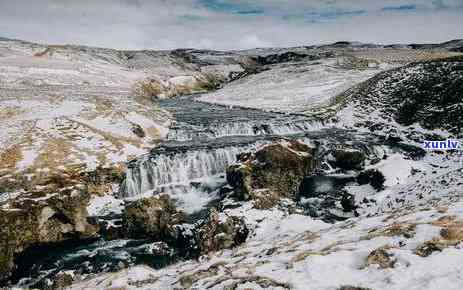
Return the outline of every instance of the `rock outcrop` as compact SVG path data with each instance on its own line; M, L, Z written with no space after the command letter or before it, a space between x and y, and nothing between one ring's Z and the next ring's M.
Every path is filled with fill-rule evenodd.
M377 265L380 269L392 268L396 262L396 259L394 259L392 254L388 253L385 248L380 248L373 251L368 255L367 260L367 266L373 265Z
M290 141L282 140L265 146L255 153L245 153L238 156L238 163L227 168L227 181L234 189L234 193L237 199L242 200L256 200L265 199L266 203L261 203L263 208L267 208L273 206L277 201L283 197L295 197L302 179L314 170L316 163L314 156L314 149L306 145L296 141Z
M197 230L195 236L201 254L205 254L223 249L231 248L241 244L246 241L249 231L242 217L228 216L223 219L215 209L212 209L207 219Z
M175 234L174 226L183 222L184 221L184 217L183 213L177 210L173 202L168 195L161 195L159 196L140 199L128 205L123 212L123 227L127 236L131 238L137 238L164 239L173 237Z
M0 208L0 282L7 279L11 274L15 267L15 257L29 247L37 245L58 243L66 240L91 238L96 235L98 228L92 225L87 222L87 207L89 199L89 194L85 188L77 187L67 187L56 193L29 193L25 196L11 200Z
M362 172L356 177L357 181L360 185L369 184L378 191L384 188L385 177L384 176L379 170L375 169L370 169Z
M333 164L338 167L345 170L360 170L363 168L365 160L366 159L365 154L360 151L351 149L347 150L342 149L338 149L333 152L334 160Z

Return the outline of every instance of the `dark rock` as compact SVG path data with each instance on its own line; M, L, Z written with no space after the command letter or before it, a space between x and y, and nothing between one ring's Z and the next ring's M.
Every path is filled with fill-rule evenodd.
M426 154L428 152L422 148L412 145L401 142L397 142L399 143L394 143L390 144L391 146L399 149L404 152L404 155L413 160L419 160L423 158Z
M361 172L357 177L357 181L360 185L369 184L378 191L383 189L384 187L385 178L384 176L379 170L375 169L371 169Z
M180 224L174 226L174 234L173 238L171 242L177 250L181 256L186 257L197 258L200 254L199 244L196 238L196 226L189 224Z
M272 54L264 56L259 56L255 57L255 60L258 64L263 65L277 64L280 63L290 62L306 60L315 60L321 58L319 57L320 56L308 54L295 52L288 51L290 52L286 52L278 54Z
M144 138L146 135L145 131L143 129L140 125L133 123L132 122L132 127L131 129L134 134L138 137L140 138Z
M333 155L335 159L334 164L336 166L342 169L347 170L360 170L364 167L364 162L366 158L364 153L356 150L343 150L339 149L335 151L334 151Z
M177 210L173 202L168 195L159 195L161 196L140 199L128 205L124 210L122 218L124 231L125 231L127 236L133 238L139 238L162 239L169 238L174 236L174 225L182 223L185 218L183 213Z
M434 241L427 241L415 249L415 254L416 254L422 257L427 257L431 255L433 253L442 251L442 247L437 243Z
M316 163L314 157L314 149L306 145L296 141L289 141L283 140L263 147L254 154L245 153L238 156L240 163L227 167L227 181L234 189L235 196L240 200L259 199L269 197L273 200L276 201L283 197L294 198L298 191L299 186L303 178L314 170ZM270 203L263 206L266 207L270 206Z
M113 167L106 167L98 166L95 170L81 173L79 178L87 187L88 191L90 195L97 195L99 196L107 194L112 194L113 190L113 185L115 184L119 185L123 181L125 177L125 173L123 168L115 166Z
M355 199L353 195L348 193L344 193L341 199L341 205L346 213L347 212L355 211L357 207L355 204Z
M113 221L100 220L99 219L98 224L100 228L99 234L106 240L113 240L120 239L125 237L125 233L124 229L121 224L117 224Z

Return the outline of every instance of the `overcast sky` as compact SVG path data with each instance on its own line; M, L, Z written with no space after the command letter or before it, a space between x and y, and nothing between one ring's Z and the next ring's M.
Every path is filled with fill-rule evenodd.
M316 44L344 40L382 43L441 42L457 38L463 38L463 0L265 0L74 0L0 0L0 36L44 43L62 44L67 43L127 49L168 49L184 47L223 49L238 49L271 46L287 46Z

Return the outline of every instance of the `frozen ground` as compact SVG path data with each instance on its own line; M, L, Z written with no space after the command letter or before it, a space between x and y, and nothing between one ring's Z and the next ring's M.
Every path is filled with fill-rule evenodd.
M383 207L387 200L393 203L401 197L401 185L390 186L383 194L386 198L376 207L370 208L361 217L334 224L327 224L305 216L290 214L277 209L264 211L252 209L249 205L226 211L224 215L245 216L249 225L253 230L251 238L242 246L204 257L199 261L183 262L158 271L143 266L133 267L117 273L103 274L93 279L75 284L71 289L271 289L339 289L343 286L367 287L373 289L461 289L463 254L463 205L461 187L439 186L442 175L449 174L461 180L463 173L455 164L443 162L448 167L433 175L429 170L424 170L428 177L407 178L407 196L411 199L407 206ZM439 250L423 252L426 246L434 243L442 246ZM415 180L421 180L421 187L409 188L415 184ZM418 194L424 194L424 200L419 201Z
M326 60L286 64L281 64L261 73L233 82L220 90L203 95L198 100L232 106L241 106L274 111L293 112L303 112L315 107L320 107L326 105L337 95L388 67L386 64L376 68L358 69L351 69L340 67L337 59L324 59Z
M151 99L140 96L135 92L136 84L141 81L154 80L162 85L160 94L174 94L178 90L186 91L193 90L203 76L200 68L204 67L217 74L227 74L235 70L242 71L242 67L235 63L220 65L220 60L213 65L187 63L183 55L170 52L151 52L145 51L135 52L71 46L49 46L25 42L2 39L0 43L0 180L4 182L14 182L19 180L17 174L27 174L28 178L36 177L40 179L47 174L77 169L82 170L92 170L98 166L108 166L127 161L148 151L166 136L173 117L167 112L160 109Z
M197 261L182 262L160 270L153 270L143 266L132 267L119 272L77 278L71 289L338 289L346 285L375 289L461 289L463 273L463 242L462 157L457 154L429 154L419 162L389 151L389 158L371 166L382 171L386 178L386 188L378 193L369 186L351 186L346 189L355 195L357 202L366 199L374 202L362 203L358 211L361 216L332 224L290 212L285 206L264 211L253 209L250 201L220 214L225 215L243 216L251 230L249 239L239 247L202 257ZM173 84L188 84L202 71L219 71L224 74L243 72L244 68L226 53L198 51L152 52L124 52L76 47L45 46L20 42L1 40L0 46L0 181L20 181L18 174L24 173L27 185L33 176L39 179L51 172L65 170L77 167L86 170L123 161L146 152L166 135L171 119L169 114L146 100L133 97L133 85L140 79L152 78L163 81L168 88ZM288 112L306 112L329 104L336 95L389 67L382 62L393 62L376 51L368 55L367 65L359 68L339 63L337 58L314 61L273 64L256 74L250 74L200 98L202 101ZM424 130L418 126L402 126L387 118L373 106L359 109L355 102L346 106L339 115L339 126L353 128L359 123L368 121L388 125L377 133L406 138L426 133L438 133L443 137L446 132ZM104 215L121 209L121 201L109 196L93 196L88 209L91 215ZM138 126L147 134L143 137L135 133ZM190 195L186 198L202 201L200 196ZM371 130L366 124L358 130Z
M385 188L378 192L369 185L354 185L344 188L356 198L359 216L332 224L290 212L286 206L269 210L255 210L249 202L237 208L225 210L221 216L243 216L252 232L244 244L231 250L227 250L201 257L198 261L182 262L160 270L153 270L143 266L132 267L116 273L108 273L76 283L70 289L109 289L113 288L134 289L295 289L339 290L350 289L430 289L462 289L463 281L463 154L461 150L456 152L439 152L429 153L422 159L416 160L393 151L385 152L387 156L367 169L379 169L385 176ZM434 130L426 129L415 123L408 126L401 125L393 119L391 114L381 110L388 95L381 90L391 88L391 83L379 82L378 87L370 87L372 94L356 95L357 99L353 99L338 115L338 126L363 131L372 131L385 137L398 138L408 144L419 146L424 136L449 136L449 132L438 128ZM400 80L406 79L418 72L410 68Z
M117 67L107 65L91 67L93 71L82 71L84 66L88 68L88 64L75 64L65 60L55 61L37 60L32 56L20 56L16 59L18 65L14 66L14 60L9 58L7 62L0 61L1 96L0 105L0 113L1 175L12 174L26 170L40 170L53 171L63 167L81 165L88 169L93 169L97 166L113 164L143 153L151 147L153 142L165 136L169 122L169 114L158 109L154 105L146 104L133 99L130 86L136 79L141 77L140 73L125 72ZM132 128L138 125L147 133L143 139L134 134ZM28 65L27 69L19 66L24 64Z
M460 53L439 50L435 51L425 50L416 50L404 47L388 48L378 46L356 45L346 48L336 48L329 46L323 47L299 48L290 50L280 49L259 49L240 52L242 54L260 54L266 56L279 53L296 52L302 54L306 53L316 55L328 52L329 57L310 61L305 60L286 63L268 65L264 71L233 82L221 89L201 96L198 100L232 106L241 106L274 111L308 113L331 104L335 96L373 76L378 73L410 62L428 60L456 55Z

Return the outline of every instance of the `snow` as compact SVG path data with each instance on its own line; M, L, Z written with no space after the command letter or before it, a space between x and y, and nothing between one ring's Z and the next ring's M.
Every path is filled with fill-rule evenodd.
M16 164L0 164L0 171L12 171L40 170L45 166L52 172L65 170L69 165L84 164L87 170L94 170L98 165L109 166L115 163L124 162L136 155L145 153L152 147L151 142L167 135L170 119L169 114L159 109L153 104L143 104L134 98L132 90L135 82L149 76L142 70L128 69L120 63L110 61L114 56L112 50L107 50L100 55L108 54L105 60L91 53L64 47L51 49L53 53L37 57L35 53L45 51L48 47L13 41L0 41L0 95L0 154L16 146L20 160L13 159ZM147 138L138 138L132 131L133 124L137 124L147 131Z
M336 67L336 59L329 59L301 64L295 68L294 65L287 65L283 64L258 74L247 77L246 79L238 80L217 91L202 95L199 100L207 102L233 106L241 106L262 109L272 111L295 112L303 112L311 109L329 104L333 97L354 85L363 81L381 71L380 69L350 70Z
M118 214L122 213L123 207L123 201L114 197L114 196L109 194L102 196L92 196L87 209L89 216L104 216L113 213Z
M409 160L411 159L405 159L403 155L399 153L395 153L387 158L386 160L381 160L379 163L369 167L366 169L377 169L382 172L386 180L384 184L386 186L391 186L404 183L408 178L411 173L411 169L415 167L413 165L419 163Z
M443 226L432 223L441 217L455 215L458 222L463 221L463 207L461 188L463 177L462 162L455 156L429 153L423 160L415 161L383 148L374 148L388 157L366 169L379 169L386 178L385 189L377 193L370 185L345 187L359 202L366 196L376 201L372 206L359 208L360 216L331 224L291 211L291 201L284 200L282 205L268 210L256 210L251 202L244 202L238 207L219 213L222 220L229 216L243 217L250 231L247 241L241 246L204 256L197 260L183 261L157 271L146 266L133 266L116 273L98 274L77 282L71 289L184 289L181 278L190 275L199 279L193 282L192 289L224 289L236 281L238 289L338 289L343 285L381 289L463 289L463 245L451 245L426 257L417 256L414 249L439 236ZM2 149L14 144L21 144L21 159L14 166L19 172L38 165L37 171L45 172L66 169L64 165L84 163L89 170L99 165L126 161L132 157L146 153L157 139L167 136L170 116L153 105L140 104L132 95L132 84L149 76L159 78L169 85L193 85L197 71L183 70L169 63L168 57L160 56L149 63L142 57L127 67L112 53L97 56L78 51L68 54L59 50L54 54L38 58L31 55L46 48L12 45L12 50L5 50L0 41L0 51L13 54L0 59L0 81L2 97L0 103L0 143ZM332 103L336 95L388 67L384 64L364 70L346 69L336 65L336 60L330 59L310 63L276 65L270 70L238 80L217 91L199 97L201 101L289 112L308 112ZM372 120L392 125L402 137L411 128L387 121L376 109L365 113L352 104L347 106L338 114L339 126L350 128L358 121ZM186 192L182 189L186 184L164 184L179 188L171 194L180 208L189 213L202 209L217 194L199 189ZM123 202L112 195L92 196L87 209L91 217L122 213ZM382 269L375 265L367 265L367 257L373 250L385 247L396 261L393 268ZM222 72L242 71L241 65L212 65L201 70L218 70ZM209 183L211 189L224 182L223 177L215 177L208 180L187 180L193 182ZM143 128L148 136L140 139L131 132L134 124ZM126 240L110 241L106 246L125 246ZM19 193L2 193L0 200L5 200ZM391 227L403 227L405 233L388 231ZM41 155L57 162L42 164ZM93 251L83 250L75 255L94 255ZM428 133L423 128L415 127L417 133ZM154 127L160 136L149 135ZM139 197L153 195L146 192Z
M27 168L33 164L37 156L37 152L33 150L23 150L22 153L22 160L16 165L18 169L19 170L23 170Z
M419 245L439 235L440 227L428 224L447 214L458 214L458 219L463 219L462 202L448 204L448 213L439 213L434 210L423 209L400 216L401 224L417 224L415 234L408 238L401 236L376 236L364 238L375 230L389 227L392 223L384 223L385 214L368 218L354 219L335 224L326 224L306 216L277 214L277 210L261 211L259 219L264 215L268 218L261 221L256 230L267 233L254 235L246 242L245 246L215 254L208 258L204 257L198 261L181 262L160 270L153 270L140 265L120 272L100 275L95 278L78 283L70 289L85 289L95 287L109 287L114 280L122 283L128 289L175 289L180 287L179 278L186 275L192 275L199 270L207 271L210 266L219 262L225 264L217 274L213 274L208 278L201 278L192 286L201 289L221 289L233 281L239 281L238 277L263 277L279 283L291 285L291 289L315 289L337 289L343 285L349 285L374 289L461 289L463 253L458 247L450 247L426 257L417 256L413 251ZM382 269L374 265L366 266L366 258L371 251L387 245L392 246L388 251L396 261L394 268ZM256 285L256 290L261 286L254 282L249 281L241 284L238 289L245 289L243 285ZM211 286L213 282L224 278L224 282ZM274 248L273 254L268 254L268 250ZM316 235L309 236L308 231ZM139 281L136 287L134 281ZM260 225L267 222L267 226Z

